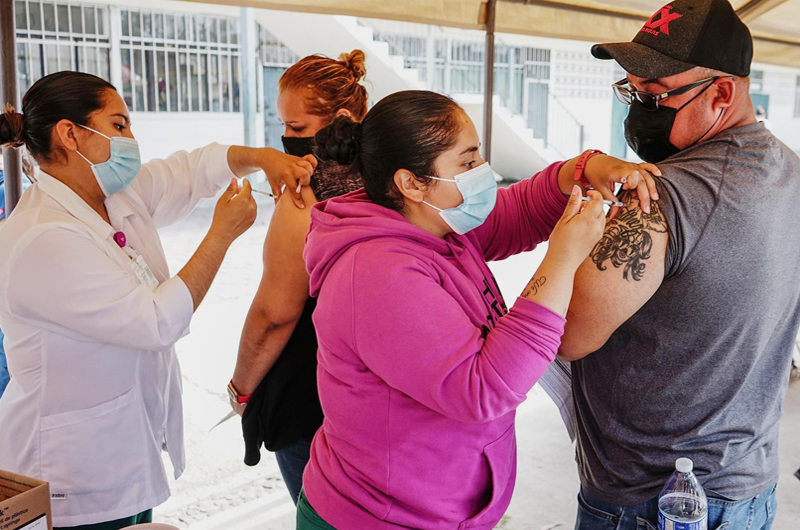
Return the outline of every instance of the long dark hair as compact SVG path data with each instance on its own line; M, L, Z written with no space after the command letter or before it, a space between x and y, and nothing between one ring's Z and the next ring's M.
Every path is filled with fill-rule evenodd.
M116 90L111 84L96 76L80 72L64 71L43 77L32 86L25 95L22 102L22 114L16 112L8 105L0 116L0 146L8 144L16 146L25 145L30 153L39 161L51 161L59 153L52 146L52 129L60 120L65 119L81 125L86 125L91 114L102 108L106 103L109 90Z
M375 203L400 212L403 208L403 198L394 182L394 174L402 168L413 173L417 179L429 182L428 175L434 175L434 163L438 156L454 145L461 130L459 119L464 110L449 97L429 91L403 91L389 95L377 103L367 114L360 124L343 116L337 117L332 124L318 132L316 136L317 155L324 160L333 160L341 164L349 165L361 175L367 195Z

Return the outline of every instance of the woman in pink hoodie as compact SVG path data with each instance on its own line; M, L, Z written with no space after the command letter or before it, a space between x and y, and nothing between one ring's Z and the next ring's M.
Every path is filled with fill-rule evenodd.
M341 117L317 135L318 156L353 165L364 181L365 189L315 205L304 254L310 277L311 295L319 298L314 318L319 344L318 388L326 420L315 436L298 506L298 528L337 528L341 530L493 528L510 503L516 472L515 410L558 352L575 272L604 232L603 204L599 192L591 191L592 201L581 211L581 189L573 184L577 160L552 165L533 177L498 191L491 168L478 156L479 140L474 126L462 109L448 97L425 91L405 91L388 96L375 105L360 124ZM529 250L549 238L549 252L522 294L509 310L486 263ZM622 182L648 201L649 167L597 155L587 163L584 177L611 199L615 182Z

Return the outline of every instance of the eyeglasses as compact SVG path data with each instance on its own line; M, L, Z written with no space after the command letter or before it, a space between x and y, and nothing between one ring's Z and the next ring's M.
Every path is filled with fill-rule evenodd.
M627 78L621 80L613 84L612 88L617 99L622 103L626 105L631 105L634 99L641 104L644 109L648 111L656 111L659 107L659 102L669 97L683 94L706 83L712 83L723 76L714 76L680 87L658 94L635 90L622 86L628 84Z

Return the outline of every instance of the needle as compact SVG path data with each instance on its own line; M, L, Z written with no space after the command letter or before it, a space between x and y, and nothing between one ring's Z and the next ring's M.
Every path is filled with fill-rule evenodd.
M603 204L610 206L625 207L628 205L626 203L607 200L602 200ZM588 197L583 197L581 200L584 202L589 202L593 200L592 198Z
M276 196L269 192L262 191L257 189L251 188L252 193L254 193L273 198L276 198L274 197ZM298 185L295 192L300 193L302 186L302 184L298 182Z
M275 196L271 193L252 188L252 185L251 187L251 192L254 193L266 196L273 198L275 198ZM239 182L240 187L241 186L244 179L242 179L242 182Z

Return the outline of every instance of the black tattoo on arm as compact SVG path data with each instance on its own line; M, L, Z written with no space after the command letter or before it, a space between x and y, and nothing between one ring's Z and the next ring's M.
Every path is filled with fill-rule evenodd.
M523 292L522 296L527 298L533 295L536 295L541 287L544 286L547 280L546 276L541 276L535 279L535 277L531 280L526 288Z
M652 233L667 233L667 227L657 203L651 202L651 210L649 214L640 209L638 197L634 191L626 191L620 200L628 204L613 221L608 224L604 235L595 247L591 254L591 258L601 272L607 270L606 262L610 261L614 268L623 268L623 279L638 281L642 279L646 266L645 262L650 259L653 246Z

